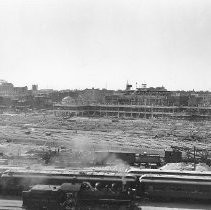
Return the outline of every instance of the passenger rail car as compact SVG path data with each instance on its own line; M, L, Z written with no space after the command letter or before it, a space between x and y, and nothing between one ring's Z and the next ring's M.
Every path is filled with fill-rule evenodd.
M150 197L148 198L170 199L185 199L210 200L211 196L211 178L209 177L196 177L198 176L193 177L177 175L144 175L140 177L140 184L139 193L143 196Z
M137 177L141 177L141 176L146 174L155 175L180 175L190 176L206 177L210 177L211 179L211 172L209 171L204 171L202 172L198 171L194 171L176 170L171 170L153 169L143 169L132 167L126 171L128 174L135 175Z

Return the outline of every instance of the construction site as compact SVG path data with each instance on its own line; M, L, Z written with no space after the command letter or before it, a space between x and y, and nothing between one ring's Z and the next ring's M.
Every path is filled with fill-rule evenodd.
M72 116L91 117L103 117L126 118L165 118L186 119L190 119L207 120L211 119L211 107L182 107L170 106L172 107L164 106L158 106L124 105L70 105L54 105L55 111L55 116L59 117L59 116L67 118Z
M64 178L55 178L55 181L43 182L40 178L32 183L26 180L24 186L20 188L21 184L14 185L12 181L7 182L2 189L9 194L13 192L18 193L23 190L30 190L29 186L39 184L43 185L48 184L60 185L63 183L75 183L87 182L91 183L92 187L101 180L105 180L107 176L113 176L107 184L103 183L104 186L112 184L117 177L124 177L125 173L132 176L140 177L140 173L145 174L153 173L140 171L146 168L153 170L162 167L164 171L168 171L167 176L174 176L178 177L189 176L199 177L204 174L209 178L211 151L211 125L209 120L196 120L178 119L163 117L151 117L137 118L130 114L128 117L116 117L108 115L94 115L90 113L82 115L59 115L55 114L55 110L39 110L37 111L20 113L10 112L3 112L0 116L0 125L1 129L0 136L1 143L0 147L1 157L1 166L2 180L6 179L11 173L14 178L16 173L29 177L33 174L42 173L42 180L48 180L48 174L63 174ZM131 171L131 166L135 167L135 171ZM185 174L180 175L179 171L183 171ZM174 170L174 175L168 172ZM191 172L197 172L200 174L191 174ZM111 196L106 198L111 201ZM74 176L67 179L66 176ZM128 196L126 200L132 200ZM30 204L26 200L26 206ZM125 200L124 194L121 199Z
M161 118L192 120L207 120L211 119L211 105L210 107L211 100L210 93L198 93L192 92L188 93L168 91L163 87L150 87L148 88L146 84L142 84L142 87L132 90L132 85L127 83L125 90L104 95L104 100L99 100L103 97L93 89L85 95L80 95L76 97L70 97L70 96L63 98L60 103L55 103L53 107L55 116L67 118L75 116L82 117L106 117L122 119L128 118L130 119L143 118L147 119L152 118L156 118L163 119Z
M173 202L174 206L179 205L179 209L192 209L190 203L183 201L188 199L192 202L199 202L202 207L205 201L209 207L211 179L211 106L194 105L192 96L179 101L184 105L170 104L171 93L162 87L156 88L149 88L143 87L135 91L127 84L126 89L120 93L115 94L93 89L82 91L67 96L62 93L57 93L57 101L51 105L44 103L40 106L36 106L38 102L31 98L33 105L15 105L1 107L0 122L0 190L2 198L0 203L8 203L7 196L15 196L14 203L21 209L101 209L156 209L171 208ZM44 100L42 96L38 95L36 91L35 99ZM44 96L49 102L49 96Z

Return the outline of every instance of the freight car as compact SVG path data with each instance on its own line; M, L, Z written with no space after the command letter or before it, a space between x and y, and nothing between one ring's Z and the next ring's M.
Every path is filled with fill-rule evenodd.
M135 161L135 155L137 155L133 152L129 152L116 150L106 150L108 151L102 150L98 150L94 152L94 165L99 165L114 164L119 163L117 162L121 161L129 165L134 165Z
M150 198L161 199L183 199L188 200L186 199L197 200L210 200L211 196L211 177L200 177L196 176L194 177L178 175L151 175L147 174L149 175L144 175L140 177L140 181L139 194Z
M88 182L84 182L82 183L71 184L69 183L65 183L60 186L44 185L39 185L33 186L29 191L24 191L22 195L23 201L23 207L30 210L41 209L61 210L66 209L91 209L95 209L92 207L98 207L98 209L115 209L134 209L135 207L133 200L134 198L133 194L130 188L124 189L116 187L114 183L110 185L100 185L100 183L96 183L95 185L92 185Z
M44 171L30 170L10 170L3 173L0 180L0 184L2 192L7 193L14 194L19 193L27 189L31 186L39 184L50 185L60 185L64 183L78 183L87 182L94 183L99 182L105 184L115 183L119 185L123 183L128 186L135 186L137 182L137 178L135 176L125 173L111 172L105 173L107 172L94 172L86 171L88 172L76 171L66 171L48 170Z
M121 161L131 166L138 165L143 165L147 167L157 168L161 166L162 164L162 160L159 154L149 154L143 153L145 154L139 154L132 152L123 151L115 150L110 150L106 151L102 150L103 151L99 150L94 152L94 165L98 165L115 164Z
M147 168L153 168L155 169L161 166L162 162L161 158L159 154L149 154L143 153L145 154L136 154L135 163L136 165L140 166L142 165L146 167Z

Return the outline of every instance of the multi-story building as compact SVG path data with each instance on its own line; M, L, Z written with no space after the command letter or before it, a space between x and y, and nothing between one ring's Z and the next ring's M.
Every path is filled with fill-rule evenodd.
M9 96L13 95L14 89L14 87L12 83L9 83L5 81L1 81L0 84L0 96Z
M125 91L114 93L116 94L106 96L105 99L106 104L127 105L140 105L159 106L167 106L168 104L168 98L170 95L170 91L168 91L163 87L158 87L154 88L152 87L148 88L147 89L146 84L143 84L142 88L137 88L136 90L132 90L127 88L126 89Z
M199 105L202 106L206 107L207 106L211 106L211 93L207 91L205 92L199 92L198 94L201 99L201 101Z
M5 96L9 97L16 96L23 96L28 94L28 90L27 86L23 87L13 87L15 86L11 83L9 83L5 81L1 80L0 83L0 96Z
M14 87L13 90L13 95L18 96L23 96L28 94L28 87L26 86L22 87Z

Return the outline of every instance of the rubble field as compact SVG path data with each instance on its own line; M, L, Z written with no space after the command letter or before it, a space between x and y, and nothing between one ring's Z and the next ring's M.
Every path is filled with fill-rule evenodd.
M103 149L126 150L140 152L163 153L165 149L168 149L172 146L179 146L203 148L211 148L211 121L203 121L197 122L181 120L163 119L156 119L114 120L107 118L70 118L65 120L54 116L53 112L45 113L40 113L23 113L15 114L5 113L0 115L0 152L1 152L8 156L21 156L32 150L49 147L54 148L63 147L68 149L89 150Z

